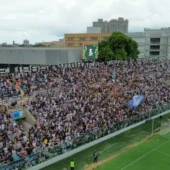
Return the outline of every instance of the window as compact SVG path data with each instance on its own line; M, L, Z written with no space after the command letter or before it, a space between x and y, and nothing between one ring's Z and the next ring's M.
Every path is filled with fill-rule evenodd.
M160 48L160 46L158 45L151 45L150 48L152 50L159 50Z
M96 37L91 37L91 40L98 40L98 38Z
M108 38L109 37L104 37L103 40L107 40Z
M160 55L160 52L158 51L153 51L151 52L150 50L150 54L151 56L154 55Z
M85 41L85 37L80 37L79 40L81 41Z
M151 44L160 44L160 38L151 38L150 41Z
M71 47L74 45L72 43L68 43L68 46Z
M71 41L73 40L73 37L68 37L68 40Z
M80 42L79 47L82 47L82 43L81 44Z

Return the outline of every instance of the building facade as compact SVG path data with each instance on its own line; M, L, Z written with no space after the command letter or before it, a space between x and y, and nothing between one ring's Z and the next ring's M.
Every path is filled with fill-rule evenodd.
M139 56L137 57L142 58L146 57L145 56L145 34L142 32L135 32L131 33L125 34L130 37L135 41L136 41L138 45L138 49L140 52Z
M144 32L137 32L127 33L126 35L130 37L138 43L138 48L140 52L139 57L139 58L160 57L158 58L163 59L167 58L170 59L170 27L167 28L155 29L144 28ZM105 40L112 34L110 33L98 33L90 34L84 33L82 34L65 34L65 46L68 47L74 48L76 47L80 47L82 48L83 43L96 42L102 42L100 41Z
M101 29L101 33L105 33L116 32L128 33L129 22L128 20L124 20L124 18L120 18L120 17L117 19L113 19L109 21L103 21L103 19L98 19L98 21L94 22L93 23L93 27L100 27Z
M169 58L170 60L170 27L167 28L155 29L144 28L145 38L145 56L156 56L162 58Z
M23 45L29 45L29 40L25 39L27 40L23 40Z
M41 44L45 45L46 46L57 47L61 47L59 48L65 47L65 43L61 41L52 41L50 42L42 42Z
M101 40L106 40L110 37L112 33L97 33L91 34L84 33L80 34L65 34L65 47L72 48L82 48L84 43L97 43L103 41ZM140 53L139 57L142 58L144 57L145 50L144 52L145 44L145 34L143 33L129 33L125 35L127 35L137 42L139 46L138 48L140 52Z
M88 34L93 33L101 33L101 28L99 27L87 27L87 32Z
M82 58L83 50L83 44L88 43L97 43L108 38L112 33L108 33L90 34L85 33L83 34L65 34L65 46L70 48L26 48L14 47L10 48L6 47L0 47L0 64L30 64L35 65L33 64L52 65L70 63L76 62L80 62ZM150 29L146 28L143 32L135 32L126 34L138 43L138 48L140 52L139 58L149 58L158 57L161 59L170 59L170 28Z
M65 47L72 48L78 48L76 47L82 48L84 43L91 43L98 42L96 43L103 41L101 40L106 40L110 37L112 33L100 33L90 34L85 33L81 34L65 34ZM140 52L140 53L139 57L142 58L144 57L145 50L144 52L145 46L145 34L143 33L128 33L130 34L125 34L127 35L137 42L139 47L138 48Z
M91 34L86 33L83 33L79 34L65 34L65 47L69 47L73 48L78 47L82 48L83 44L83 43L96 42L102 42L100 41L105 40L112 34L110 33L89 33Z

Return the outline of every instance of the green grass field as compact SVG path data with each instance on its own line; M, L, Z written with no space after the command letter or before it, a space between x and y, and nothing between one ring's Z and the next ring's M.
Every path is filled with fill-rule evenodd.
M127 151L116 158L96 168L95 170L119 170L123 169L128 170L153 170L151 169L158 170L163 170L170 169L170 141L166 138L157 135L149 140L134 148ZM125 150L129 146L140 142L145 139L152 134L152 122L147 122L147 123L126 132L110 139L106 141L89 148L74 155L61 161L55 163L42 169L43 170L69 170L69 164L71 159L74 159L75 163L75 170L84 170L84 167L90 167L93 162L93 154L94 150L99 152L99 162L107 159L108 158L120 153ZM159 118L155 120L154 127L154 133L158 133L160 129L161 125L160 119ZM170 114L169 114L161 120L166 122Z
M155 136L142 144L134 148L133 148L114 159L96 168L95 170L169 170L170 168L170 140L166 138L159 136Z

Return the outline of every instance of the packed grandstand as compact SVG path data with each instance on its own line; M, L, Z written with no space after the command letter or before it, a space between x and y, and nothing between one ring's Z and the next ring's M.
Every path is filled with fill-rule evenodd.
M1 76L0 82L1 100L2 108L0 118L0 165L2 167L7 165L9 169L17 166L23 169L44 161L54 156L67 152L86 143L104 136L148 117L148 113L157 108L165 108L170 102L170 61L166 60L139 60L130 62L124 61L116 62L116 64L100 64L87 68L82 67L68 68L50 67L35 73L31 72L27 73L7 73ZM14 109L17 109L18 107L25 108L33 115L36 120L35 124L27 133L17 120L13 119L11 115ZM139 106L133 109L128 105L134 96L143 96ZM4 106L7 101L19 96L21 101L14 105ZM113 79L114 72L114 81Z

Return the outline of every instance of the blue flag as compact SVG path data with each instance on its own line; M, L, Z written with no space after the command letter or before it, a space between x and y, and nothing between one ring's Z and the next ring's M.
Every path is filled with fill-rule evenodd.
M135 95L132 100L131 99L128 103L128 107L131 109L134 109L138 107L141 103L143 101L144 97L143 95Z
M116 64L114 64L114 68L112 74L112 80L115 81L116 81Z
M22 117L23 115L22 111L17 111L12 113L12 118L14 119L18 119Z

